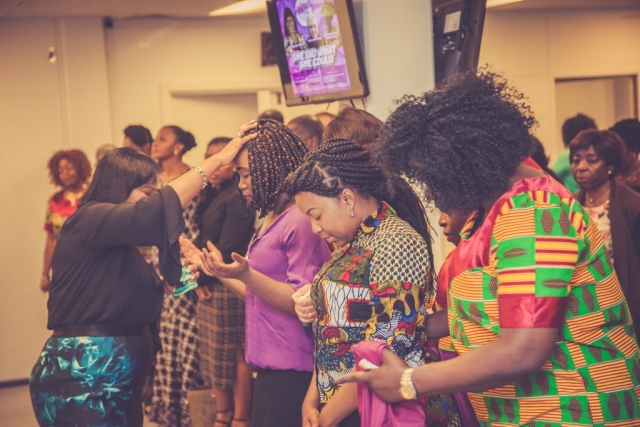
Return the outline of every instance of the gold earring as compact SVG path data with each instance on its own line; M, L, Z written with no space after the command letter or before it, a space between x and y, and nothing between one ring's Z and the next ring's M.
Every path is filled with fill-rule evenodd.
M353 206L349 206L349 214L351 218L354 218L355 215Z

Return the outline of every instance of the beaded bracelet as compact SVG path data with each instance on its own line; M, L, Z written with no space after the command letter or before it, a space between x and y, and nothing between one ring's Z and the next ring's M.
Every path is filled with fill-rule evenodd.
M202 185L202 189L204 189L208 184L208 177L200 166L197 166L192 169L199 173L203 183Z

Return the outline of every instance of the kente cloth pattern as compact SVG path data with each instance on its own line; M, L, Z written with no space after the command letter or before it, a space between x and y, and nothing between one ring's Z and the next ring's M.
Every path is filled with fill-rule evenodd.
M589 216L568 191L548 178L529 178L518 182L498 200L474 236L465 235L446 271L440 273L440 279L449 281L448 316L453 350L462 356L479 347L500 337L501 328L559 328L559 334L551 356L539 371L516 382L480 393L467 393L482 427L514 426L549 427L572 426L640 426L640 356L628 307L612 265L606 254L602 238Z
M385 202L362 223L356 235L349 245L335 250L332 259L322 266L312 285L311 297L319 318L314 322L316 379L321 403L327 403L335 394L339 388L334 380L354 370L354 359L351 349L352 345L364 340L376 341L385 343L411 366L419 366L426 363L419 343L424 331L425 303L430 276L430 266L427 246L423 238L395 213ZM449 395L430 398L427 406L428 416L444 425L454 426L459 419L455 404Z
M37 422L41 426L79 425L104 426L127 426L127 417L126 410L133 395L135 378L142 376L138 371L142 361L142 354L138 354L125 344L130 337L70 337L66 338L50 338L46 343L30 375L30 393Z

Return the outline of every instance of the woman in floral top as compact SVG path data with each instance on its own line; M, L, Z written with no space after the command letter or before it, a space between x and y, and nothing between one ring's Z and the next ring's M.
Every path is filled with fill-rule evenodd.
M410 365L415 367L425 363L418 340L423 337L424 303L431 286L432 261L428 227L420 202L406 182L399 180L387 181L371 161L369 153L351 141L336 138L321 145L285 182L285 192L295 194L297 207L311 219L313 230L336 247L331 260L324 265L314 280L310 292L313 309L300 297L310 289L304 288L295 294L298 315L305 324L312 321L315 338L315 380L310 386L303 407L303 425L323 425L360 426L360 420L357 411L355 385L339 386L333 381L354 369L354 358L350 347L363 340L384 342ZM443 425L455 425L459 417L450 396L429 400L427 415L429 420L437 420ZM398 211L394 210L385 200L389 201Z
M40 285L42 292L48 292L50 284L51 261L57 235L68 217L75 213L79 199L84 195L92 172L90 162L83 151L75 149L58 151L50 158L48 165L51 182L62 189L54 194L47 202L44 228L47 234L41 281Z

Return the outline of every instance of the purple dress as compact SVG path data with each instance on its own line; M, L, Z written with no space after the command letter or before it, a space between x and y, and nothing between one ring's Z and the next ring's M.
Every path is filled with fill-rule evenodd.
M320 268L330 257L330 251L325 241L318 235L312 232L310 220L300 212L296 206L292 206L281 214L272 225L262 236L255 235L248 249L248 262L253 269L277 281L289 283L294 291L311 282ZM292 370L304 372L313 372L313 339L309 328L305 328L294 314L288 314L269 304L247 288L245 299L246 326L245 335L245 355L248 363L259 368L274 370Z

